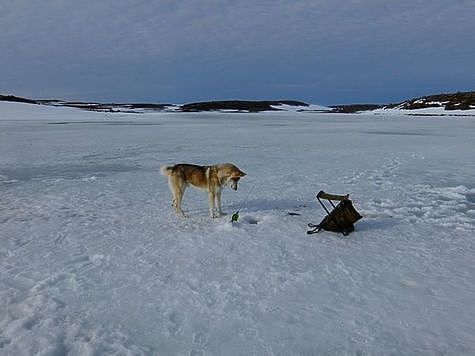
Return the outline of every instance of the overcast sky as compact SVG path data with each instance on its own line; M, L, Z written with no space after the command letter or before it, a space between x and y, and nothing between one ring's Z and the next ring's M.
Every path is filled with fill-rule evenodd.
M475 0L404 0L394 1L372 0L280 0L268 1L246 0L175 0L171 1L155 0L6 0L0 2L0 94L12 94L34 98L56 98L74 100L171 102L180 103L201 100L230 99L298 99L316 104L359 103L385 103L428 94L475 89Z

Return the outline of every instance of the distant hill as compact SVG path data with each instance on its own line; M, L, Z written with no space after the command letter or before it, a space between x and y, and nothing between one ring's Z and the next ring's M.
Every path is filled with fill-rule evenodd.
M475 109L475 91L465 92L447 93L427 96L410 99L399 103L391 104L346 104L330 106L333 113L353 113L363 111L368 111L378 109L390 109L413 110L428 108L442 108L445 110L466 110Z
M315 105L310 105L302 101L290 100L255 101L243 100L210 101L189 103L182 105L155 103L108 103L86 102L71 102L59 100L35 100L9 95L0 95L0 101L6 101L55 106L64 106L77 108L85 110L105 112L123 112L140 113L152 111L193 112L222 111L251 112L274 111L319 112L344 113L351 113L381 109L408 110L415 110L425 108L440 108L444 110L466 110L475 109L475 91L431 95L407 100L399 103L383 105L379 104L345 104L328 107L319 107Z
M99 103L77 102L48 101L42 101L42 104L48 105L59 106L64 106L77 108L85 110L93 111L108 112L130 112L155 111L162 111L170 107L176 106L172 104L164 104L142 103Z
M412 99L396 104L385 106L389 108L411 110L435 107L442 107L446 110L464 110L475 109L475 90L470 92L465 92L449 93L426 96Z
M253 101L232 100L228 101L217 101L201 102L185 104L181 106L181 111L186 112L209 111L229 110L253 112L268 111L275 111L280 109L274 107L283 105L307 107L309 106L308 104L303 102L290 100L270 101Z
M176 107L176 105L172 104L137 103L107 103L85 102L71 102L53 99L49 100L40 99L36 100L19 97L12 95L0 95L0 101L15 102L34 104L52 106L61 106L72 107L90 111L111 112L140 112L148 110L161 111L165 110L169 108Z
M247 112L278 111L282 109L278 107L285 105L298 108L309 107L309 104L300 101L290 100L258 101L233 100L225 101L213 101L189 103L184 105L145 103L108 103L86 102L70 102L59 100L34 100L18 97L11 95L0 95L0 101L20 102L53 106L64 106L77 108L90 111L111 112L133 112L156 111L202 112L205 111L238 111Z

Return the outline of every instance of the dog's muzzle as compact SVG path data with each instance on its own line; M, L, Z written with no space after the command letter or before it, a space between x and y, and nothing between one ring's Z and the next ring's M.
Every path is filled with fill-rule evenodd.
M230 185L231 189L235 190L236 192L238 188L238 184L239 178L232 178L230 181Z

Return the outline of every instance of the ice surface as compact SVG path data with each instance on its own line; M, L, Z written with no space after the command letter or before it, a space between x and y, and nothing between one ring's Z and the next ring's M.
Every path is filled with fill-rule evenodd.
M474 263L475 203L475 120L465 117L411 117L400 115L348 115L286 112L253 114L191 113L108 114L13 103L0 103L0 355L150 355L185 355L444 354L475 354L475 267ZM248 174L241 182L238 192L228 190L223 193L224 218L210 219L207 215L207 197L201 192L189 189L184 196L184 209L190 218L175 218L166 181L159 173L160 165L176 162L203 164L234 162ZM329 232L306 236L306 223L318 223L324 214L313 197L318 190L350 195L363 218L348 238ZM257 186L242 209L239 222L233 225L228 221L253 185Z

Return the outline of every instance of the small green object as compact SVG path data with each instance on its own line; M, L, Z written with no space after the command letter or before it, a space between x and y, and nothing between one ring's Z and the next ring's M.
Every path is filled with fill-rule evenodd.
M232 216L231 221L233 224L233 222L237 222L239 218L239 211L235 212Z

